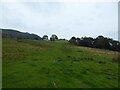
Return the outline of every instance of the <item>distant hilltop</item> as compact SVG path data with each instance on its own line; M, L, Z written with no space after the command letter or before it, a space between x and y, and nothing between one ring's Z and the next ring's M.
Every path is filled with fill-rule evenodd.
M28 39L39 40L43 39L41 37L35 34L29 34L27 31L26 33L15 30L11 29L0 29L2 32L2 37L5 38L15 38Z
M43 35L43 37L41 37L35 34L31 34L27 32L21 32L17 30L9 29L0 29L0 30L2 33L2 38L13 38L22 39L26 39L39 40L49 40L48 36L47 35ZM65 38L61 39L58 39L57 35L53 34L52 35L50 38L50 40L67 40Z

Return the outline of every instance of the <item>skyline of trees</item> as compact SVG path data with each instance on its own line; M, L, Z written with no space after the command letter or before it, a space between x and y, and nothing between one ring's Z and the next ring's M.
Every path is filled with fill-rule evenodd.
M112 38L105 37L101 35L99 35L99 36L95 38L89 37L80 37L82 38L77 37L77 38L73 36L70 40L68 40L69 42L75 45L79 46L83 46L95 48L105 49L109 50L118 51L120 52L120 42L112 39ZM14 30L8 29L0 29L2 32L2 38L12 38L21 39L25 39L40 40L49 40L53 41L60 40L66 40L65 38L63 39L59 39L57 35L53 34L51 35L50 40L47 35L43 35L42 39L40 36L39 36L35 34L30 34L27 32L25 33Z
M84 46L88 47L95 48L103 49L116 51L120 51L120 42L112 39L110 38L105 37L100 35L101 36L99 36L96 38L89 37L85 37L79 38L73 37L68 41L71 43L78 46Z

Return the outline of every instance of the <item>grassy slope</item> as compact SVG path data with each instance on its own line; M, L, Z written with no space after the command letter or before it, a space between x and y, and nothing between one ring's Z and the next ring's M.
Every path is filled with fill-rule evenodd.
M116 52L109 51L96 49L92 48L83 47L79 47L71 45L66 41L58 41L54 42L46 41L24 40L6 39L3 39L3 88L117 88L118 86L118 63L114 62L112 62L112 59L117 56L118 53ZM89 60L87 59L91 58L94 60ZM99 61L101 61L104 63L99 63ZM78 61L73 61L75 60L80 60Z

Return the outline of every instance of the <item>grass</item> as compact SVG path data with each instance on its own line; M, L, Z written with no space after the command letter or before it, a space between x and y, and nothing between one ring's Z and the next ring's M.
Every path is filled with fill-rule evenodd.
M3 70L3 76L2 81L3 79L3 88L118 88L118 77L119 79L118 70L118 63L113 61L116 56L117 58L118 52L115 52L106 50L102 50L93 48L81 47L75 46L70 44L66 41L57 41L53 42L47 41L27 40L6 39L3 39L3 53L2 58L3 58L2 62Z

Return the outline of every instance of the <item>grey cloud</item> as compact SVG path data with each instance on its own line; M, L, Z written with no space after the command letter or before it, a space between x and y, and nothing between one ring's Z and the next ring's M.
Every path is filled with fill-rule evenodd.
M60 37L64 37L68 39L69 39L73 36L77 36L79 37L86 36L90 36L95 37L99 35L100 34L116 39L117 39L117 29L118 31L117 25L118 27L117 20L118 20L117 15L118 17L117 8L117 3L108 3L110 2L104 3L71 3L55 2L51 3L33 2L28 2L24 3L4 3L4 13L3 11L4 17L4 24L1 26L4 27L15 28L24 31L26 31L35 33L39 35L48 34L49 36L54 33L58 35Z

